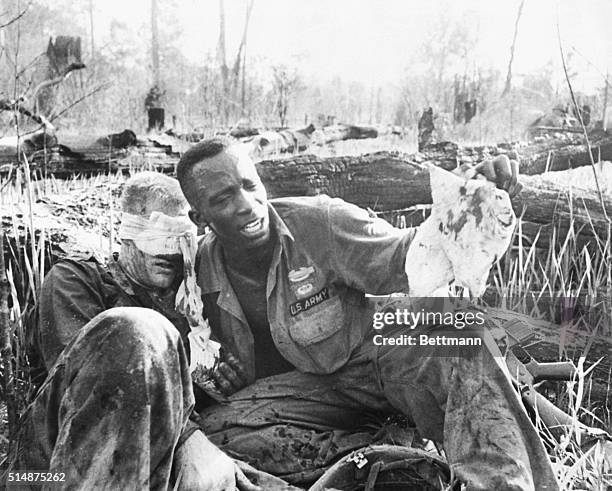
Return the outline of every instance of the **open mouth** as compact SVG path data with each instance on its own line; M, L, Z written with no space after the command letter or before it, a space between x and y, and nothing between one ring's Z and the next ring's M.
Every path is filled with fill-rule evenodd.
M242 227L241 226L240 232L248 237L254 236L259 234L263 230L264 224L264 218L259 218L261 219L256 219L249 222Z

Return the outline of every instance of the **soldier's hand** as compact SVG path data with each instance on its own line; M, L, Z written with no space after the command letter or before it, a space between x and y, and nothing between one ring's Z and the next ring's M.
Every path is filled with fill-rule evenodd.
M231 353L225 350L220 362L212 375L216 385L225 396L229 396L247 385L248 381L244 365Z
M488 180L495 183L498 188L507 191L511 198L517 195L523 186L518 182L519 168L517 160L511 160L505 155L500 155L494 158L484 161L474 167L474 171L480 175L484 176Z
M178 475L177 490L230 491L262 491L262 488L252 484L239 467L232 459L210 442L201 431L196 431L176 450L174 466Z

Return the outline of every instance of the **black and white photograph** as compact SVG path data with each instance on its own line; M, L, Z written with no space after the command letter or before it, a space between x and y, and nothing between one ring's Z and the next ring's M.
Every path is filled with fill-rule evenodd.
M304 491L606 491L612 488L612 29L612 3L607 0L0 0L0 486L9 490Z

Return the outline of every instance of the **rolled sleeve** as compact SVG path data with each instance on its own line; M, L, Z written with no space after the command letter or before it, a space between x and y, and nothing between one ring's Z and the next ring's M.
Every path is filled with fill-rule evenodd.
M328 207L329 239L332 249L334 267L337 273L349 286L371 294L387 294L395 292L408 291L408 280L406 276L404 265L406 254L416 232L416 228L398 229L382 219L370 216L367 211L338 199L330 199Z

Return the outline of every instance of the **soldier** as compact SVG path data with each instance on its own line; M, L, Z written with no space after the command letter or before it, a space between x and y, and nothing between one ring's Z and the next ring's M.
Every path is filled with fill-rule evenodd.
M122 221L119 234L122 243L119 255L103 265L93 261L66 260L55 265L44 279L39 306L39 322L35 332L37 350L49 374L33 401L23 416L16 459L11 470L48 470L70 489L167 489L179 484L178 489L259 489L249 483L234 461L210 443L195 423L189 421L194 405L194 397L189 369L189 331L195 320L185 307L191 300L181 293L196 292L192 258L195 254L195 227L187 215L188 206L175 179L156 173L144 172L126 181L122 196Z
M432 348L425 357L416 346L376 346L372 341L372 311L363 293L382 294L409 290L409 281L404 272L404 260L415 230L399 230L346 202L324 196L267 200L266 191L249 156L221 139L200 142L183 155L177 168L178 180L192 208L189 215L198 226L212 229L199 246L197 275L212 332L224 346L236 355L240 364L224 363L221 385L229 401L202 411L206 435L229 455L240 455L265 472L297 476L310 465L322 465L333 450L335 436L356 431L369 415L400 411L414 422L422 436L443 443L455 475L473 489L557 489L556 480L544 448L519 399L495 357L494 348L476 350L463 357L450 357L443 347ZM516 170L491 165L482 170L484 175L512 192L517 182ZM282 426L303 435L287 444Z

